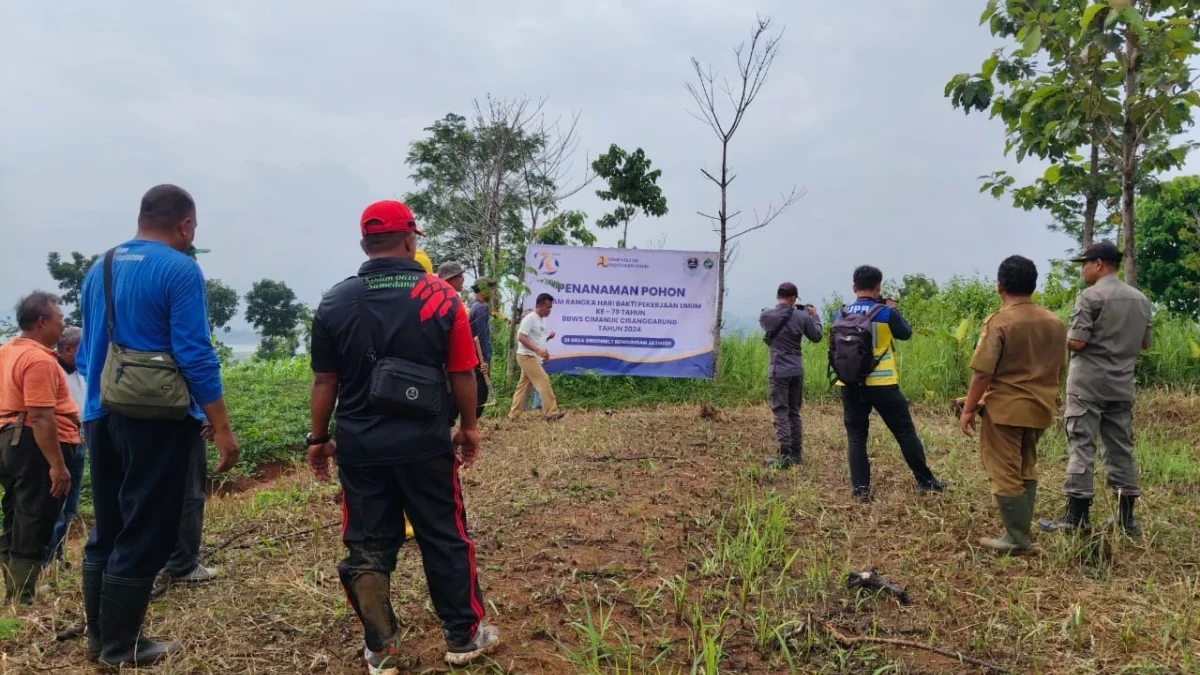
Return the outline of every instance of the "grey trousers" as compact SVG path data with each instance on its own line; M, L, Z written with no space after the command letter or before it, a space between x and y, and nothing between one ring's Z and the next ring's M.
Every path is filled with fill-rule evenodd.
M782 449L788 449L791 454L798 455L803 451L801 412L804 376L769 378L769 403L773 416L773 421L778 443Z
M1073 395L1068 395L1065 415L1069 454L1064 491L1068 496L1091 499L1094 495L1095 461L1098 444L1102 442L1104 468L1109 487L1118 493L1131 496L1140 495L1134 452L1135 448L1132 429L1133 407L1132 402L1107 402L1086 400Z
M189 445L187 459L188 463L184 489L182 513L176 546L164 568L164 573L172 577L182 577L188 575L198 566L200 549L202 538L206 497L207 461L206 441L198 434Z

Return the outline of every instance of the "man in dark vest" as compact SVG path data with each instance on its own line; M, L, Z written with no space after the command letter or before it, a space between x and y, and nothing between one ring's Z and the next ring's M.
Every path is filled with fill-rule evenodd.
M779 456L768 459L769 464L788 469L800 462L803 454L802 427L800 412L803 398L804 370L801 347L803 337L817 344L822 338L822 326L814 306L808 305L797 308L798 289L793 283L785 282L778 287L776 307L761 311L760 320L769 350L768 380L769 384L769 403L773 416L776 439L779 445Z

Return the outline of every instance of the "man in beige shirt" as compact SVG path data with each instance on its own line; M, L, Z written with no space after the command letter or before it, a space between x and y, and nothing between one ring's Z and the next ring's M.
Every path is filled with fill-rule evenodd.
M973 375L961 419L962 432L972 436L977 417L982 420L980 435L980 455L1006 531L1000 538L980 538L981 544L998 552L1014 552L1028 549L1037 487L1037 445L1045 430L1052 426L1057 410L1057 399L1066 357L1066 327L1054 313L1033 303L1032 297L1037 281L1037 268L1031 260L1014 255L1000 264L997 289L1003 301L1002 309L985 320L971 364Z

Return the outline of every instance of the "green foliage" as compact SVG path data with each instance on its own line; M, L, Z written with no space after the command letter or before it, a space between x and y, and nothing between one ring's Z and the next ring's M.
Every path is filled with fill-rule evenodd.
M0 619L0 640L8 640L17 636L21 630L22 624L21 618L13 617L4 617Z
M577 210L570 210L557 213L538 230L536 240L537 244L554 245L567 245L594 246L597 240L596 235L586 227L587 213Z
M304 310L304 305L296 301L295 293L284 282L265 279L254 283L252 290L245 295L246 307L245 319L258 331L262 338L258 354L261 358L270 359L294 355L299 343L297 332Z
M596 225L604 230L623 226L623 234L618 246L624 249L628 244L628 225L640 212L648 216L661 217L668 213L667 201L657 183L662 170L650 170L651 162L640 147L630 154L613 143L607 153L603 154L593 162L592 169L608 183L608 190L596 190L596 195L606 201L615 201L619 204L613 213L601 217Z
M1173 312L1200 319L1200 176L1187 176L1165 183L1153 195L1141 197L1138 201L1136 210L1139 232L1137 243L1138 255L1141 265L1139 276L1144 291L1154 300Z
M926 275L922 274L911 274L902 276L902 283L898 295L900 299L915 299L919 298L928 299L937 295L939 291L937 283Z
M1055 219L1052 226L1086 242L1120 224L1127 243L1135 240L1131 205L1134 190L1152 186L1157 173L1181 166L1195 142L1172 142L1192 122L1192 109L1200 104L1200 94L1193 90L1189 58L1197 53L1195 20L1199 5L1193 0L1118 4L1032 0L1025 2L989 2L981 19L993 35L1008 42L985 59L978 74L957 74L946 86L945 95L965 113L988 110L1006 126L1005 155L1012 151L1019 163L1029 156L1051 163L1041 178L1019 187L1015 178L1003 170L984 177L981 189L999 198L1009 193L1018 208L1047 210ZM1131 249L1126 274L1136 283L1136 257ZM1097 215L1101 206L1108 212L1106 218Z
M73 307L66 318L68 324L78 326L82 324L82 312L80 301L82 286L87 273L99 256L93 255L89 257L77 252L71 252L71 261L64 261L58 252L49 252L47 259L47 268L52 279L56 281L61 291L61 300L63 305Z
M0 318L0 341L6 340L18 334L20 331L19 327L10 320L6 318Z
M219 329L229 333L231 329L228 324L236 317L240 299L236 290L217 279L206 279L207 313L211 332L216 333Z
M238 471L251 474L260 466L276 462L294 462L301 457L304 433L309 424L309 396L311 381L311 372L307 360L294 358L269 362L250 362L227 366L223 373L225 396L232 426L238 436L241 449L241 460Z

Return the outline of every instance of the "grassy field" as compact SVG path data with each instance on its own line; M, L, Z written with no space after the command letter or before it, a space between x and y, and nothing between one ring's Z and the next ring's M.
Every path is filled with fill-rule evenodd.
M483 459L463 476L489 612L504 631L505 645L493 660L466 673L978 673L982 667L913 647L867 643L863 639L899 639L980 660L1013 673L1200 674L1200 543L1195 524L1200 521L1200 398L1153 392L1143 395L1137 415L1145 536L1137 542L1110 535L1091 540L1040 535L1031 555L1003 559L981 549L974 541L999 529L973 442L962 438L944 406L917 408L918 421L934 470L952 486L944 496L918 497L894 443L877 424L870 441L878 500L864 506L850 499L839 409L823 402L805 410L807 461L791 474L764 470L760 461L774 446L765 408L730 408L727 423L701 419L695 406L574 412L561 423L487 421ZM297 473L247 492L211 500L204 558L225 571L220 580L204 587L171 589L153 605L148 631L185 639L187 653L154 671L166 674L360 673L361 631L337 583L339 505L337 490ZM47 580L56 590L30 609L0 617L3 673L86 672L82 642L54 642L55 633L80 621L78 573L58 568ZM393 591L411 672L440 672L441 635L426 594L417 551L410 543L403 552ZM1039 517L1060 512L1065 445L1059 429L1044 441ZM886 595L843 588L846 573L873 568L907 589L913 603L904 607ZM1102 489L1093 515L1099 522L1116 507ZM80 558L77 538L68 559Z

